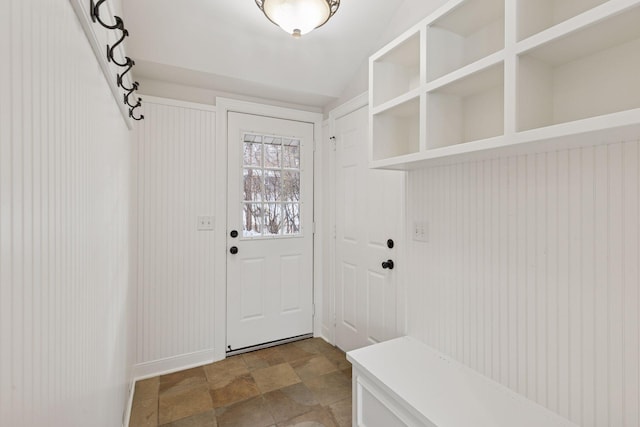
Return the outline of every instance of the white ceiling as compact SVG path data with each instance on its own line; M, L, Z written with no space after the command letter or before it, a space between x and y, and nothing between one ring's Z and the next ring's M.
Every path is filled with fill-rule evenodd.
M124 2L124 21L130 34L127 43L128 54L137 62L133 70L137 79L151 79L311 106L321 107L340 97L341 93L369 55L379 48L381 39L399 9L407 3L432 3L425 0L343 0L337 13L326 25L296 40L267 20L252 0L128 0Z

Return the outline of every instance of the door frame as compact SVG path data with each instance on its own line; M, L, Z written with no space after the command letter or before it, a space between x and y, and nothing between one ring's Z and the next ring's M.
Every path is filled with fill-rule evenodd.
M228 144L227 131L228 112L235 112L312 123L314 127L314 158L313 163L314 185L313 191L314 202L313 223L318 224L322 222L319 196L322 192L322 181L319 174L322 169L320 162L322 156L315 154L322 136L322 114L318 113L220 97L216 97L216 104L217 113L216 118L215 165L217 178L215 188L216 194L221 196L216 197L214 230L215 235L214 262L215 274L214 285L214 361L226 359L227 307L227 273L226 269L227 245L227 201L228 183L227 148ZM313 237L313 302L315 307L321 307L322 303L321 288L314 285L322 282L322 269L317 267L322 265L322 235L316 227ZM314 335L320 335L321 315L321 310L313 309L313 327Z
M329 211L328 226L329 233L325 233L328 240L330 258L325 261L324 274L330 278L323 283L325 294L325 304L329 305L329 310L322 310L328 313L331 322L325 321L323 325L324 336L328 339L331 344L335 345L336 323L336 283L335 279L336 265L336 203L335 199L336 191L336 182L335 178L336 168L336 143L334 139L330 145L329 164L324 165L324 173L329 174L331 178L328 183L329 188L324 191L327 196L326 202L330 205ZM327 140L335 134L337 120L361 108L368 106L370 102L369 91L365 92L340 105L329 112L329 130L330 136L327 136ZM406 289L403 271L397 269L396 296L396 327L400 335L405 335L407 331ZM402 223L400 228L401 232L402 244L397 250L397 258L407 260L406 244L408 240L407 231L407 210L406 206L408 185L408 174L405 173L405 179L403 199L405 203L401 208ZM367 127L368 146L372 130L370 123ZM368 148L366 162L370 162L370 153Z

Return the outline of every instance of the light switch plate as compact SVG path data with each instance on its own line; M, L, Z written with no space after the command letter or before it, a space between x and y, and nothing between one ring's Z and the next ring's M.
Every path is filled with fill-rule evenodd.
M200 231L212 231L214 228L214 217L212 216L198 216L197 219L197 230Z
M415 221L413 228L413 240L421 242L428 242L428 221Z

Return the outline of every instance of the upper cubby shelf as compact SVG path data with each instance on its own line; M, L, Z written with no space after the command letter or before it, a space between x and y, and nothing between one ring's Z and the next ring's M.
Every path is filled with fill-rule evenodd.
M426 123L427 137L427 149L431 149L474 141L502 135L504 131L504 64L501 63L476 73L427 93Z
M420 97L415 97L400 104L394 106L373 116L373 124L372 134L373 136L371 157L376 160L400 156L408 154L417 153L420 148ZM394 143L389 143L389 141L394 141Z
M374 107L378 106L382 104L409 92L419 87L420 83L420 33L418 32L387 52L380 54L377 58L373 59L372 64L373 102Z
M509 153L626 140L640 137L640 0L452 0L370 58L370 166L391 169L409 169L439 162L460 155L471 156L509 147Z
M457 6L442 16L430 23L427 28L427 81L432 81L436 79L504 48L505 41L504 28L504 0L470 0L462 2L457 2Z
M640 108L640 30L640 5L632 8L528 51L522 52L518 57L517 101L518 109L518 121L517 130L527 130Z

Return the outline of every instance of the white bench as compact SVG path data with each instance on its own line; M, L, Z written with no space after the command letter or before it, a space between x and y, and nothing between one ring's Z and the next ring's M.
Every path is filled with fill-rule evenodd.
M353 425L361 427L567 427L578 426L530 400L487 378L410 337L404 337L348 352L347 357L353 366Z

